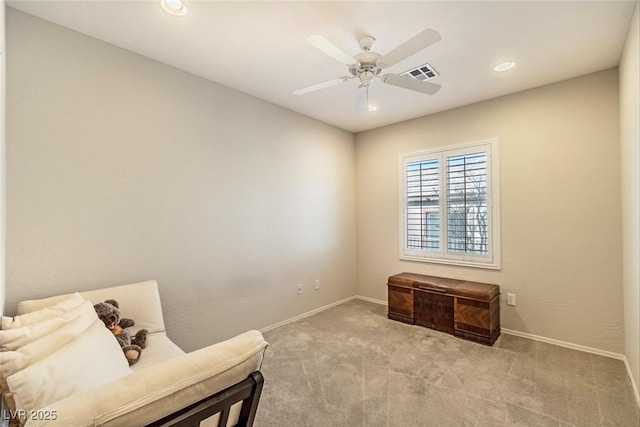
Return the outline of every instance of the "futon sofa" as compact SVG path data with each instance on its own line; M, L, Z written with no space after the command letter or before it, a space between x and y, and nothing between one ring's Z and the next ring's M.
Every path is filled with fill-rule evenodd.
M32 426L50 425L69 426L120 426L125 427L150 425L213 426L252 426L262 387L262 376L259 371L267 344L259 331L249 331L228 340L188 353L181 350L166 334L158 288L156 281L138 283L20 302L13 317L3 317L0 333L0 370L2 374L3 394L7 401L13 400L5 414L13 416L12 422ZM89 306L108 299L118 300L123 316L136 320L132 333L143 328L149 330L148 343L137 363L129 367L117 341L106 327L89 312ZM60 348L54 349L62 342L66 343ZM83 333L68 332L75 329Z

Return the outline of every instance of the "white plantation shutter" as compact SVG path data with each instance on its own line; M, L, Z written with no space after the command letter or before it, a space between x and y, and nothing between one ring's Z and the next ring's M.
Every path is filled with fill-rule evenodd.
M483 151L474 153L455 155L447 157L446 166L447 221L447 250L451 252L484 255L488 253L489 220L488 215L487 188L487 153Z
M497 140L482 143L410 154L401 156L401 248L400 257L404 259L493 268L499 268L499 214L496 203L498 196L497 188L492 188L492 182L497 182Z
M407 239L406 243L408 248L431 251L438 251L440 247L439 201L440 195L440 158L434 158L414 162L407 164L406 175L406 188L407 206L406 215L407 231L406 235Z

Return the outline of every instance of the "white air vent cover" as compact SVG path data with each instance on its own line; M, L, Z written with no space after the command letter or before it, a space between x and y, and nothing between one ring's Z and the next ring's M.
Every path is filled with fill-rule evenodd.
M401 74L408 75L416 79L421 81L425 81L433 79L439 76L439 75L435 70L430 64L425 64L413 69L409 70Z

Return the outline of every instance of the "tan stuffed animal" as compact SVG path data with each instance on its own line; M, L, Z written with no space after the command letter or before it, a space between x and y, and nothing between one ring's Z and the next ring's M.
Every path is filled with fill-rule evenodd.
M132 338L126 329L135 325L135 320L127 318L122 318L117 301L109 299L102 303L97 303L94 307L98 317L113 334L118 341L130 366L134 364L140 359L143 349L147 347L148 329L141 329Z

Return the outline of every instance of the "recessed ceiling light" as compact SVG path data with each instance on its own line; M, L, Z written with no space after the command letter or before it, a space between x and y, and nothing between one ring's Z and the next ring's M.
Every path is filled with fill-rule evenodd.
M372 112L377 110L377 106L373 105L368 105L367 110L368 112Z
M507 61L501 63L494 67L494 70L498 72L502 72L510 70L515 67L516 63L511 61Z
M187 10L186 6L184 4L181 0L160 0L161 7L168 13L175 16L182 16L186 14Z

